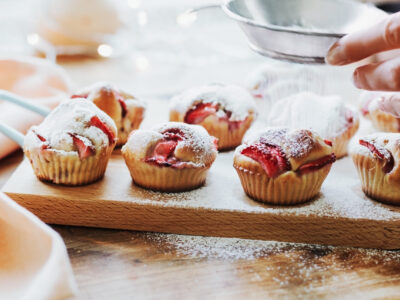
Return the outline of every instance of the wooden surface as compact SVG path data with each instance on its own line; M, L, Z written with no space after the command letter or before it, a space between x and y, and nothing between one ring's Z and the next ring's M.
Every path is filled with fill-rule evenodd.
M269 206L254 201L247 197L243 191L237 175L232 166L233 152L220 153L211 169L205 186L192 192L180 193L158 193L146 190L134 185L121 155L117 153L112 156L104 179L90 185L79 187L65 187L42 182L37 180L28 161L24 161L2 190L20 204L30 210L47 223L54 224L123 229L184 234L243 238L332 245L387 249L400 249L400 208L381 204L368 198L362 193L356 172L350 158L341 159L334 164L318 198L307 204L289 207Z
M323 246L319 247L287 245L279 248L268 249L257 257L248 259L241 257L220 257L206 253L193 254L180 250L179 244L169 242L169 235L161 235L131 231L62 226L53 226L61 235L65 241L79 287L80 293L74 300L131 299L244 299L336 299L399 299L400 291L400 251L370 250ZM22 160L22 153L17 153L0 162L0 187L6 182L14 170Z

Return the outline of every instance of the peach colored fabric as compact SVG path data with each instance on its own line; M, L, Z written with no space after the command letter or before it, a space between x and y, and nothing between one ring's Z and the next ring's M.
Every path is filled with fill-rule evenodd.
M32 57L12 57L10 58L0 57L0 89L4 89L15 93L38 103L52 107L56 106L65 95L71 88L71 83L66 74L62 68L46 60ZM42 117L23 108L4 102L0 100L0 121L4 122L21 132L24 133L33 125L41 122ZM18 145L0 133L0 159L4 157L17 149Z
M76 293L77 288L73 276L71 267L64 243L58 234L25 209L18 205L4 194L0 192L0 299L33 300L63 299Z

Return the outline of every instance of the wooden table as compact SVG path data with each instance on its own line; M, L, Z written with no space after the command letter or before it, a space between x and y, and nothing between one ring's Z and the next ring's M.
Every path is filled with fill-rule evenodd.
M238 299L294 298L317 299L325 298L400 299L400 251L384 251L326 247L327 246L287 245L267 248L262 253L255 256L250 254L235 256L218 255L210 250L196 255L188 251L182 251L178 245L171 244L167 235L116 230L97 229L63 226L52 226L58 231L65 241L81 294L74 299ZM22 153L18 152L0 162L0 186L2 186L22 159Z

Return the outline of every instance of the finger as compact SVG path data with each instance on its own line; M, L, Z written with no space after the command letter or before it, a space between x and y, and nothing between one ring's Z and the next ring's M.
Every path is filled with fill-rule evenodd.
M382 97L378 100L378 108L385 112L391 114L396 117L400 117L400 94L398 93L392 93L394 94L389 94Z
M354 71L353 78L354 83L357 88L366 90L389 91L400 91L400 58L396 58L387 61L363 66L359 67Z
M330 48L326 57L326 62L333 65L344 65L358 61L377 53L384 51L400 48L400 12L390 16L384 20L376 24L369 28L346 35L334 44Z

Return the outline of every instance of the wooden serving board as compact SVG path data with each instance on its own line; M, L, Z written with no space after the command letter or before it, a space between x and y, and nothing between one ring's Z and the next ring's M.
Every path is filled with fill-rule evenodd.
M393 249L400 248L400 208L379 203L369 199L362 193L357 175L350 158L344 158L335 163L323 187L319 197L307 204L289 207L270 206L253 201L244 194L238 177L232 165L233 152L220 154L211 169L205 186L192 192L176 193L161 193L145 190L133 185L128 171L120 154L116 152L113 156L103 180L85 187L63 187L37 181L27 159L20 165L3 189L9 196L41 218L46 223L136 230L198 235L231 237L350 246L372 248Z

